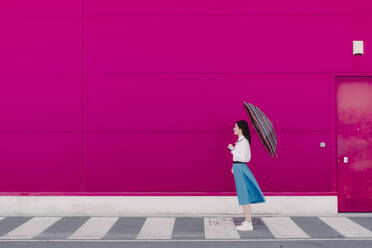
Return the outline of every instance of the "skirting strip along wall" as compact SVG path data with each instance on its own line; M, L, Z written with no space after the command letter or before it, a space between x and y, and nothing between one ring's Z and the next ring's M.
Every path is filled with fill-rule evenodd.
M237 196L0 196L0 216L138 216L161 215L238 215L243 214L242 207L238 205ZM324 215L337 214L337 196L266 196L266 202L256 204L252 204L252 214L265 215Z

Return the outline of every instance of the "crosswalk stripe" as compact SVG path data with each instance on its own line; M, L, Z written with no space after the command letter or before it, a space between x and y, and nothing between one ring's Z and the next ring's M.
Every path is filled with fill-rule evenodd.
M0 239L31 239L41 233L50 226L57 222L62 217L33 217L33 218L29 220L23 224L14 229L8 233L0 237Z
M349 219L345 217L319 217L321 220L346 237L357 237L359 238L372 237L372 232L369 230Z
M77 230L68 237L66 238L69 239L99 239L103 238L110 229L115 223L118 219L120 217L91 217Z
M262 219L266 225L273 235L277 238L310 238L310 236L305 233L295 222L288 217L263 217Z
M205 238L208 239L240 239L240 236L235 226L232 218L204 218L204 230Z
M140 231L137 236L137 239L171 239L173 231L175 220L175 218L147 218Z

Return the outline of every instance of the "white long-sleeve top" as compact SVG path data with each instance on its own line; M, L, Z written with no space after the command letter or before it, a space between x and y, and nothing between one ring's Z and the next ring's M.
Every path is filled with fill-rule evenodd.
M233 161L248 162L250 161L251 157L251 153L249 141L242 135L240 137L240 134L237 142L236 143L232 150L231 148L231 152L233 155Z

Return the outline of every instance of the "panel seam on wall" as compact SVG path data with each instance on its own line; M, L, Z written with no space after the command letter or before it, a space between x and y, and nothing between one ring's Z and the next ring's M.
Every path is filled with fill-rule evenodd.
M177 16L188 17L192 17L197 16L195 17L204 16L212 16L239 17L262 16L266 17L267 16L296 16L294 17L300 16L300 17L304 16L309 17L307 16L313 17L322 16L320 17L327 16L343 16L341 17L347 16L351 16L355 13L351 12L349 13L319 13L315 14L295 13L291 14L289 13L277 14L273 13L251 14L253 13L247 14L179 14L145 14L147 13L130 14L87 14L88 17L115 17L134 16L136 17L141 16L139 17L146 16L153 16L172 17ZM358 16L372 16L372 13L358 13Z
M82 72L81 83L81 117L82 125L81 136L82 134L81 153L81 191L84 192L84 1L86 0L82 0L82 31L81 29L82 37L82 69L81 74Z

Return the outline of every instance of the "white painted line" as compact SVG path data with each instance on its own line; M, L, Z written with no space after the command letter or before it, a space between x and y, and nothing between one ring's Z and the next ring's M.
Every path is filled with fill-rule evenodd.
M77 230L68 237L66 238L69 239L99 239L103 238L115 223L118 219L120 217L91 217Z
M238 231L237 231L232 218L204 218L204 230L205 238L208 239L240 239L240 236Z
M372 238L313 238L309 239L305 238L281 239L274 239L237 239L233 240L229 239L219 240L194 239L189 239L183 240L179 239L161 240L156 239L152 240L142 240L124 239L118 240L120 239L111 240L107 239L83 240L78 240L56 239L44 239L36 240L38 239L18 240L0 240L0 242L17 242L22 243L27 242L25 243L36 242L58 242L62 243L67 242L65 243L72 242L79 242L83 243L90 242L101 242L106 243L104 242L111 243L117 242L138 243L144 243L148 244L150 242L158 242L156 243L168 242L166 243L173 242L177 243L180 242L198 242L202 243L207 242L205 243L212 242L227 242L225 241L232 242L273 242L296 241L342 241L348 240L351 241L363 241L372 240Z
M173 231L175 220L175 218L147 218L138 235L137 234L137 239L171 239Z
M372 232L369 230L349 219L345 217L319 217L319 219L320 219L341 234L346 237L351 237L368 238L372 237Z
M263 221L271 232L276 238L310 238L310 236L305 233L295 222L288 217L266 217L262 218Z
M31 239L43 232L46 229L58 221L62 217L34 217L29 220L11 231L4 235L0 237L0 239Z

